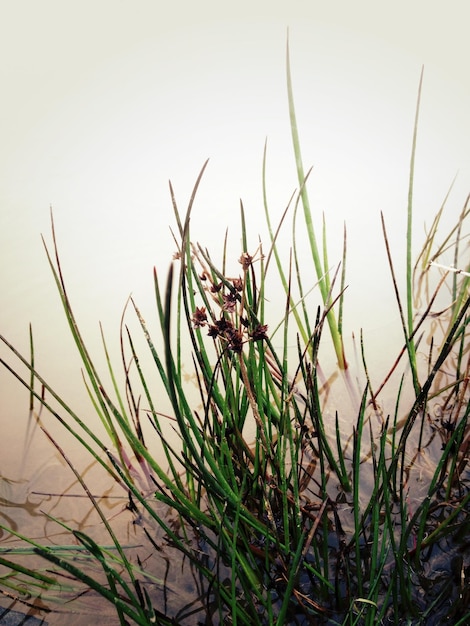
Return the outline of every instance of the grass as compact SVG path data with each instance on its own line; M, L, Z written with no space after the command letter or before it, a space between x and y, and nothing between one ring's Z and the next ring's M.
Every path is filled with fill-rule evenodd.
M191 238L190 217L206 163L199 174L186 210L181 212L170 184L175 220L174 240L177 252L166 277L155 272L156 329L146 323L136 303L130 299L121 326L122 367L113 363L102 331L107 372L100 374L79 330L62 272L53 220L51 245L44 246L69 326L83 363L84 379L91 402L104 428L100 436L35 369L33 334L30 355L24 357L2 336L12 358L0 361L30 393L31 411L82 487L109 538L103 545L63 520L53 520L72 537L69 545L49 546L2 526L10 541L0 547L0 587L11 597L25 600L24 590L39 603L78 598L85 591L96 593L113 606L118 624L227 624L250 625L313 624L464 624L469 622L470 566L466 554L470 538L469 499L469 353L468 348L469 268L464 263L465 229L470 208L468 199L454 228L442 233L443 203L413 267L411 254L413 185L419 105L418 99L411 159L408 207L406 295L403 300L383 217L382 224L392 283L403 328L403 343L391 357L390 371L376 388L368 370L365 342L361 339L357 355L367 383L359 389L349 372L342 333L343 298L345 285L346 237L341 269L331 275L324 226L320 253L302 163L288 61L288 99L299 186L292 212L293 239L290 258L282 258L276 239L288 216L290 205L275 229L265 195L265 209L270 235L267 250L259 241L253 248L242 205L240 211L242 242L236 272L231 272L228 239L219 262ZM128 507L139 521L140 541L154 557L151 568L118 536L94 494L51 432L50 420L59 422L127 496ZM301 271L295 235L301 206L317 280L313 285ZM170 561L192 579L194 594L175 607L168 599ZM285 303L279 326L269 327L278 312L269 310L268 273L277 272ZM326 377L318 355L326 332L330 334L340 376ZM156 371L172 414L163 413L161 394L153 392ZM197 384L197 396L184 380L190 358ZM347 390L347 406L338 402L333 419L325 407ZM305 296L318 285L320 304L312 310ZM395 399L394 411L385 414L380 399L387 393ZM139 346L142 337L154 371L146 369ZM129 308L137 319L141 337L129 328ZM442 255L453 251L454 268L446 268ZM152 451L152 439L159 441L164 452L157 456ZM295 357L289 349L292 336L296 342ZM425 302L425 311L418 312L416 300ZM266 152L262 178L266 192ZM343 427L354 411L350 430Z

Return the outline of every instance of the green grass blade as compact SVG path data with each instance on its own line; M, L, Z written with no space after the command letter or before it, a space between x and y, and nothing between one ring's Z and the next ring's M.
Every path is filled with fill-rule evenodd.
M413 198L415 167L415 163L419 115L424 69L421 70L415 116L409 174L409 181L407 211L406 260L406 280L407 302L407 334L408 338L413 336L414 323L413 296L413 261L412 257L413 211ZM416 350L414 340L408 339L408 348L415 389L418 393L419 388L418 371L416 359Z
M289 46L287 43L287 84L290 122L298 179L300 189L299 193L301 198L304 211L305 223L309 240L310 249L324 305L329 306L328 300L330 293L328 278L329 267L323 267L315 234L312 216L307 190L305 184L306 178L304 172L300 146L300 142L295 111L293 93L289 54ZM339 332L334 310L329 308L327 319L336 355L340 369L346 369L347 365L342 338ZM323 253L326 254L326 248Z

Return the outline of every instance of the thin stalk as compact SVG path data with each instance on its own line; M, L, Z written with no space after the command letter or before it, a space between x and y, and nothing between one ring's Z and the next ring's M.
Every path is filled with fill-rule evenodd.
M322 267L320 255L315 235L310 205L307 190L305 184L306 177L305 177L301 153L299 136L295 111L293 93L289 54L289 46L287 42L287 82L290 122L298 178L300 189L300 194L304 211L305 223L309 240L311 252L320 289L325 307L329 307L329 294L330 291L327 277L328 267ZM336 355L340 369L346 369L347 365L342 338L339 332L337 321L333 309L329 308L327 316L327 319ZM324 251L326 255L326 248Z
M412 254L413 193L415 169L415 162L417 138L419 113L424 69L422 67L419 84L414 125L410 166L407 211L406 272L407 298L407 340L409 356L413 377L415 392L419 393L419 384L416 357L416 350L414 341L410 339L413 335L414 320L413 319L413 277Z
M362 596L363 592L362 573L361 540L361 536L363 532L361 511L360 494L360 478L362 435L365 415L365 411L367 395L367 387L363 395L356 426L354 427L353 446L353 506L354 528L354 543L356 563L356 574L358 590L358 594Z
M418 377L416 357L416 349L413 337L414 337L414 329L410 335L409 332L409 322L407 323L401 300L393 262L386 229L383 213L381 215L382 227L388 260L392 278L393 285L403 330L408 357L413 380L413 385L416 397L419 396L421 389Z

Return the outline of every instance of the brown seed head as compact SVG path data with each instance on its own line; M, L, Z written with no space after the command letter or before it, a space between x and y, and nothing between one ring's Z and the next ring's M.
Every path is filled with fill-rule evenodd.
M192 321L195 328L197 328L202 327L206 325L207 319L206 311L205 307L197 307L193 314Z

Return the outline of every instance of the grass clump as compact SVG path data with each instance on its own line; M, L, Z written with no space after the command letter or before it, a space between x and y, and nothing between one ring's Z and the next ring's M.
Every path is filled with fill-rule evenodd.
M293 220L297 220L297 206L301 204L322 301L311 311L304 297L310 288L300 270L295 236L289 261L282 259L266 208L271 236L268 249L250 246L244 210L240 208L242 240L236 272L229 272L228 240L219 263L191 237L190 219L204 164L185 213L180 211L171 184L170 189L176 224L174 236L177 251L165 280L154 272L157 335L145 321L135 301L129 301L172 413L163 416L160 396L153 393L153 374L144 367L136 336L123 318L121 329L123 386L102 338L111 386L107 388L82 338L67 292L52 222L52 245L46 252L72 334L83 363L85 384L105 434L101 437L41 376L32 359L23 356L2 336L16 363L0 361L30 391L31 405L38 404L75 437L90 457L122 488L140 529L140 540L153 565L146 565L140 552L122 542L87 483L52 434L44 415L37 419L82 486L109 537L106 545L56 519L73 539L73 545L48 546L1 526L16 542L0 550L1 588L20 600L25 586L41 601L76 597L89 590L113 604L119 624L224 624L257 625L308 624L467 624L470 585L467 549L470 538L469 429L468 267L461 265L468 201L455 227L438 243L440 210L413 269L407 252L407 298L403 304L383 219L383 233L404 334L403 345L377 389L369 376L364 341L358 350L366 382L361 388L348 373L341 328L345 252L339 281L329 273L326 240L321 261L303 175L290 75L288 79L291 122L300 185ZM285 295L280 325L273 328L266 283L274 258ZM318 355L326 327L331 335L340 374L334 382L324 374ZM169 571L180 566L183 576L192 580L192 596L174 605ZM415 136L411 168L407 239L410 247ZM386 390L395 397L394 411L386 414L380 401ZM188 355L192 362L197 394L185 383ZM337 406L332 418L326 403L346 392L348 402ZM442 267L441 256L453 249L455 268ZM147 429L164 450L158 457L153 452ZM426 297L426 309L418 314L414 299ZM417 356L428 339L421 366ZM289 350L292 336L296 343L295 355Z

